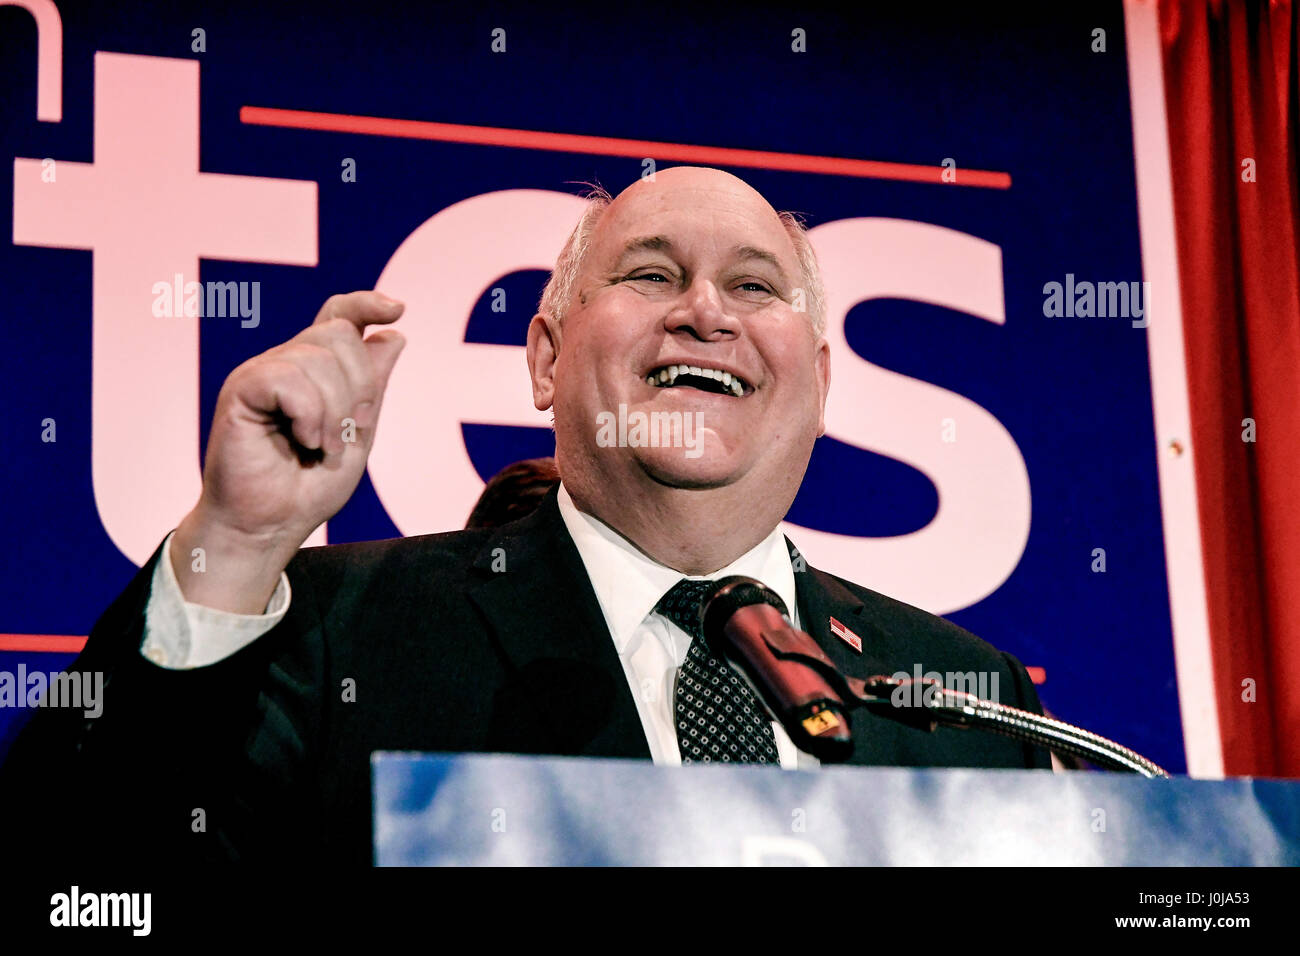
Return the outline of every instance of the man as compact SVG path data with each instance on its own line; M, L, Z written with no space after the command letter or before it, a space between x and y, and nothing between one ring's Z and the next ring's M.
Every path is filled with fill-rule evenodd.
M305 550L298 546L348 499L364 470L387 379L404 341L395 330L363 331L398 319L403 306L371 291L332 298L309 329L231 372L218 399L200 500L96 627L76 668L107 672L102 718L44 711L16 746L9 787L41 786L46 804L101 841L178 857L369 861L369 754L375 750L482 751L650 758L661 764L726 762L815 766L771 719L745 679L706 651L693 626L700 590L688 580L747 573L782 595L794 618L845 672L859 676L921 669L988 674L1004 702L1038 711L1039 703L1022 665L952 624L806 566L779 532L820 434L830 377L820 281L803 230L742 181L719 170L683 167L637 183L612 200L597 195L567 244L528 331L527 357L536 408L553 411L561 486L529 517L500 528ZM930 734L855 713L853 763L1047 768L1048 758L1010 740L947 730ZM608 416L638 413L669 423L654 441L609 442ZM860 651L830 631L832 617L862 642ZM356 422L357 442L342 441L341 422Z

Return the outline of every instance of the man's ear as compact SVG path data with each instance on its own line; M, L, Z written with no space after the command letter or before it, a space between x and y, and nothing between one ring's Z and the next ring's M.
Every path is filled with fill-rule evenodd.
M825 434L825 411L830 382L830 351L828 341L822 336L818 342L815 358L815 373L820 391L820 408L819 415L818 438Z
M560 347L561 332L558 322L539 312L531 320L527 336L526 355L532 381L532 388L535 407L542 412L551 408L554 401L554 371Z

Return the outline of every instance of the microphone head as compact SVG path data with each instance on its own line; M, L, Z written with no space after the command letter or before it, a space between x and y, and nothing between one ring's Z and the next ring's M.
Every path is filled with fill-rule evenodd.
M726 647L722 635L722 629L735 612L744 607L757 604L766 604L775 608L788 619L788 609L780 596L755 579L740 575L732 575L718 580L712 593L701 602L700 617L706 639L710 646L716 648Z
M827 681L826 668L835 674L834 667L810 636L794 629L787 608L780 596L754 579L743 576L732 576L718 580L709 597L701 603L700 617L706 642L719 658L733 651L796 746L826 762L846 761L853 751L851 726L841 698Z

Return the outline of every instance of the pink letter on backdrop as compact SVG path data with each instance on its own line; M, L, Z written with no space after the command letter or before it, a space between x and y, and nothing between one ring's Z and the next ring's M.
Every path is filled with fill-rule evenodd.
M935 613L949 613L975 603L996 590L1016 568L1027 542L1031 515L1029 475L1019 448L1004 426L985 409L957 393L875 366L851 350L844 333L845 318L854 305L874 298L891 297L933 303L998 324L1005 323L1000 247L968 234L930 224L888 218L856 218L827 223L810 230L827 290L827 337L832 349L832 382L826 414L827 433L840 440L904 462L924 473L938 487L939 510L928 526L913 533L885 538L850 537L790 525L786 530L813 564Z
M60 122L62 118L62 27L61 18L53 0L0 0L0 6L10 5L22 8L31 14L35 22L37 34L37 120L48 122Z
M396 250L375 287L407 304L400 327L408 342L390 380L368 466L373 485L394 524L406 535L460 529L484 485L467 455L461 422L549 427L551 417L535 410L523 347L464 342L468 319L476 302L497 278L524 269L549 270L587 203L579 197L559 192L526 189L500 191L472 197L442 210L417 228ZM506 306L524 328L537 309L535 301L510 300Z
M199 257L311 266L317 263L316 183L199 172L199 64L194 61L98 52L95 59L94 163L56 162L54 182L42 181L42 162L18 157L14 164L14 243L93 250L92 477L99 517L114 544L134 563L142 565L162 538L196 502L200 488L199 433L199 318L153 316L153 285L181 275L184 282L198 281ZM51 310L52 321L76 322L56 305Z

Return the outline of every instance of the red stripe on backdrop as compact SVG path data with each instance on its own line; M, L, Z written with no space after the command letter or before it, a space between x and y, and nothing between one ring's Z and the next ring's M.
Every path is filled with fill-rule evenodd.
M80 653L87 639L85 636L22 634L0 634L0 651L15 651L63 653Z
M642 158L722 166L735 166L915 182L943 183L944 167L801 154L582 135L262 107L244 106L240 112L241 123L471 144ZM1012 177L1007 172L956 168L948 185L1009 189Z
M1300 198L1297 193L1297 24L1291 2L1161 1L1160 12L1191 416L1217 699L1226 774L1300 776L1300 693L1300 377Z

